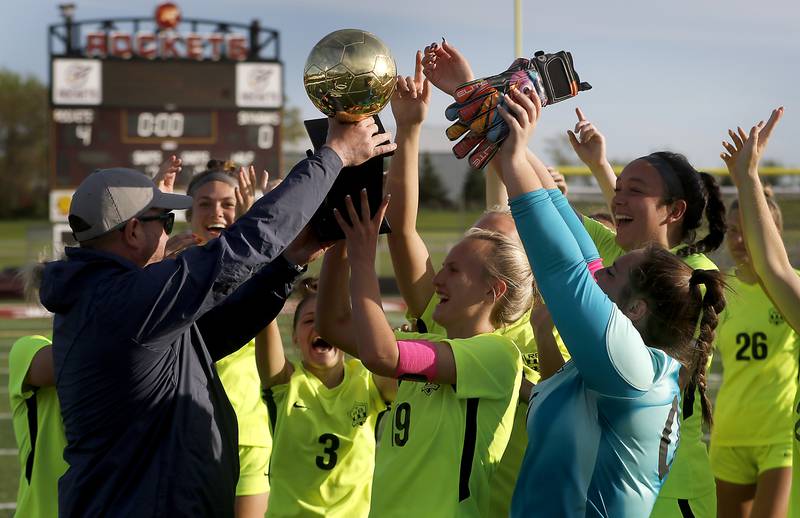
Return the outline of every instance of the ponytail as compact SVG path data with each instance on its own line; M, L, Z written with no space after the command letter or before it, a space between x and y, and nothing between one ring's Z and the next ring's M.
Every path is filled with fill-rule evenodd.
M685 247L678 252L679 256L685 257L689 255L700 253L708 253L717 249L723 242L727 228L726 219L726 211L719 186L714 177L708 173L700 172L699 174L705 193L705 208L704 212L708 225L709 232L704 238L696 242Z
M726 230L726 211L719 186L713 175L699 172L692 166L684 155L668 152L656 152L643 158L655 168L661 176L665 187L665 203L672 203L680 199L686 201L686 210L682 220L681 240L688 245L677 252L678 257L686 257L693 254L713 252L722 244ZM708 225L709 233L699 241L695 241L697 229L701 227L704 214Z

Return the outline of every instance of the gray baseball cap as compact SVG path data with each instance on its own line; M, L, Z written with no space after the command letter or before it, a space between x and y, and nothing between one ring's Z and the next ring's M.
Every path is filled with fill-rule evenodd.
M76 239L81 242L95 238L121 227L129 220L139 216L151 208L170 210L186 209L192 207L192 200L190 196L161 192L149 177L138 171L125 168L99 169L89 175L78 187L72 197L69 213L68 221Z

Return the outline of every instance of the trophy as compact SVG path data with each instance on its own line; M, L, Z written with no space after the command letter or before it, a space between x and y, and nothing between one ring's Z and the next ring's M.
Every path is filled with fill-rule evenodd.
M328 34L313 47L304 67L303 81L307 93L314 106L328 117L334 117L343 122L355 122L373 116L381 132L385 131L377 114L389 102L396 85L396 66L387 46L372 33L355 29L344 29ZM320 239L324 241L341 239L345 237L332 214L335 207L345 219L350 219L344 204L346 195L350 195L357 211L360 210L360 190L366 187L372 216L376 211L382 198L383 188L383 156L377 156L358 166L344 168L335 182L326 198L311 220L311 224ZM312 119L304 123L315 149L319 149L325 142L327 135L327 119ZM381 226L381 234L390 231L385 219Z

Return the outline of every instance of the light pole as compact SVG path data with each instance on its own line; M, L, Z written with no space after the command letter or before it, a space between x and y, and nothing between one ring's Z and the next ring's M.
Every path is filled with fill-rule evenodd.
M73 51L74 41L73 18L76 8L75 3L66 3L57 5L61 15L65 22L66 32L66 55L72 55Z

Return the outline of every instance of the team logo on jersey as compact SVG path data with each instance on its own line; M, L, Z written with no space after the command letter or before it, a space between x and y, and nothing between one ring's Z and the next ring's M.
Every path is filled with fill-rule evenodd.
M353 428L361 426L366 422L367 418L367 404L360 402L356 402L350 411L349 414L352 420L352 424Z
M784 319L780 312L778 312L773 306L769 310L769 320L771 324L778 326L784 323Z
M533 352L529 353L526 353L521 356L525 365L531 369L537 372L539 371L539 363L538 352Z
M429 396L440 388L440 384L426 383L421 389L422 392Z

